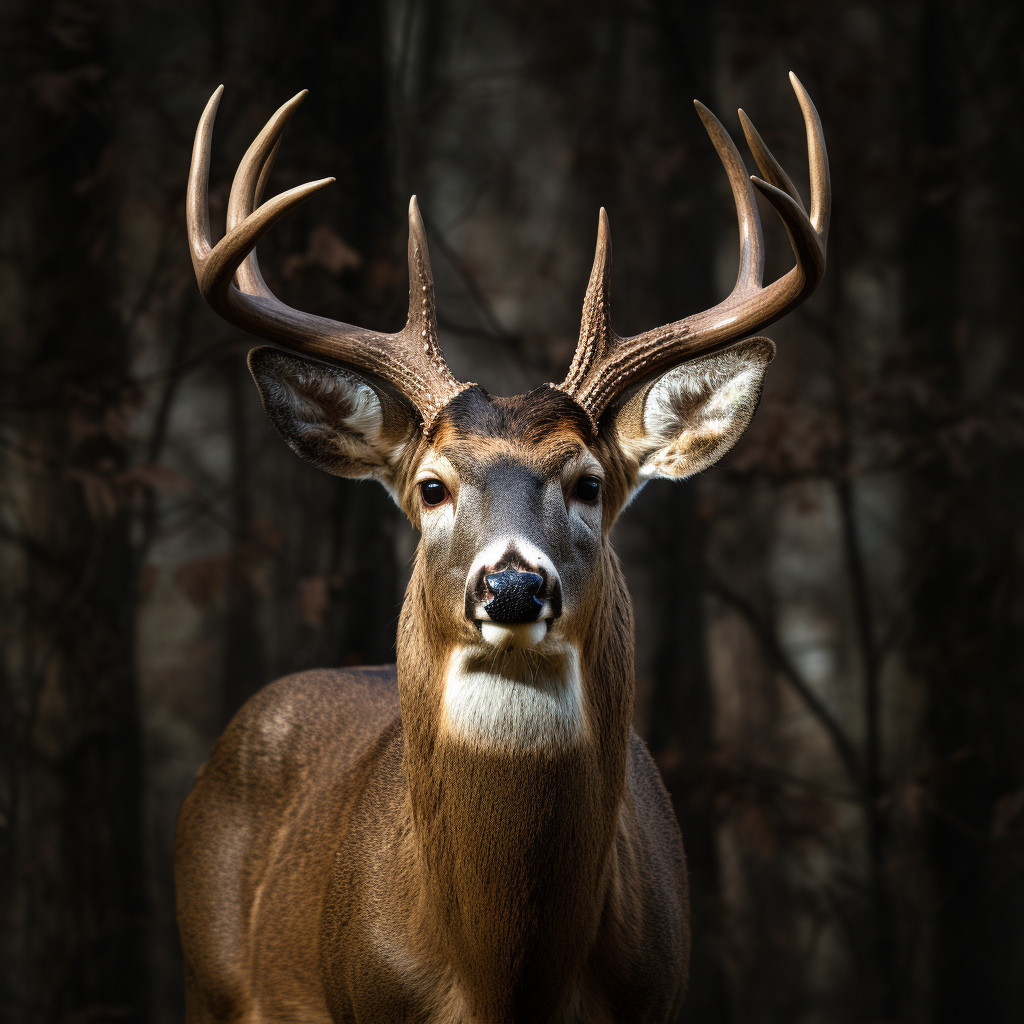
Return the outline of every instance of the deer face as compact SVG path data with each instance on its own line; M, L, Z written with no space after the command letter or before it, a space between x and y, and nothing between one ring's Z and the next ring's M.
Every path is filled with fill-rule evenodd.
M607 469L600 459L586 414L569 398L551 387L515 398L493 398L475 386L462 392L445 409L411 476L404 505L423 535L424 584L432 604L447 616L462 642L517 649L543 647L574 632L574 619L588 606L588 592L605 540L603 522Z
M752 417L774 346L764 339L756 339L674 369L643 388L594 426L584 409L558 388L545 386L521 397L493 397L475 385L462 390L440 411L428 434L422 430L413 409L391 390L367 377L265 348L254 350L249 362L273 423L293 449L316 465L338 475L376 478L387 487L421 535L421 579L431 616L440 632L458 644L518 650L550 648L555 642L583 643L605 583L604 560L610 556L609 532L629 498L652 476L685 477L711 464L733 445Z

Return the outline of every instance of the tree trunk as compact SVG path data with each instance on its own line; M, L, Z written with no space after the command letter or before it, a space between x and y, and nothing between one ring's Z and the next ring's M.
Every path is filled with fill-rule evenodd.
M928 682L928 727L934 759L933 808L928 846L936 888L936 934L934 994L937 1021L1016 1021L1024 1011L1024 945L1020 927L1024 898L1019 858L1004 838L1014 817L1005 810L1024 785L1024 762L1019 741L1024 661L1020 607L1010 597L1019 582L1019 532L1024 513L1019 486L1006 486L1024 475L1024 458L1003 439L972 447L967 465L936 461L918 476L916 501L922 544L930 538L929 569L916 614L912 651L915 665ZM1001 3L982 19L999 37L982 77L972 81L964 34L976 17L948 0L933 0L925 6L920 38L919 159L915 211L908 225L906 334L919 363L933 366L935 398L923 414L925 428L940 434L951 412L977 406L979 416L996 412L1000 392L1019 395L1024 384L1019 291L1020 257L1017 166L1022 153L1017 113L1022 98L1019 70L1012 70L1021 39L1020 21ZM981 184L996 208L1011 211L1008 228L994 240L1001 253L988 296L972 295L960 251L965 209L958 201L973 185L973 163L987 160L1006 171ZM979 395L971 372L984 326L979 311L1003 328L1000 375ZM1008 124L994 133L991 152L967 149L974 142L964 129L967 99L1004 113ZM967 334L968 345L958 344L957 327Z
M16 493L24 569L22 634L8 651L11 831L3 875L2 951L5 1010L12 1021L129 1021L139 1018L145 986L140 949L143 918L140 822L140 746L134 659L135 562L129 538L130 510L121 475L127 460L124 420L131 400L125 334L116 309L116 137L108 79L109 19L115 16L104 4L24 4L8 15L6 29L23 40L14 66L6 71L16 90L8 132L20 145L6 156L7 237L16 248L13 300L9 310L13 354L6 383L8 426L24 461L8 460L6 486Z

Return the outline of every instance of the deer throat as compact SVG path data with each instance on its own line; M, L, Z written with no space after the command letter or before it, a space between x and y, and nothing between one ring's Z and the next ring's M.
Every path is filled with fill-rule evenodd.
M543 651L513 650L495 652L479 646L457 646L450 656L445 675L440 728L450 742L488 751L555 751L569 749L587 741L591 733L584 697L578 649L569 643L545 644Z

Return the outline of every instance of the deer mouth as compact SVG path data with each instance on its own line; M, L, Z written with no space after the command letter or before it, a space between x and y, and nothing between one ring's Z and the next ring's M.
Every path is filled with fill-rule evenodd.
M474 620L476 627L486 644L504 650L524 650L538 646L546 637L554 619L550 615L546 617L539 617L535 621L526 623L506 623L496 622L488 618L478 618Z

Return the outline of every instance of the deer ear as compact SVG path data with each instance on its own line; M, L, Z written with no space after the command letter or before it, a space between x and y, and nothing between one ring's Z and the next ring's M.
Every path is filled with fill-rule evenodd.
M637 485L658 477L683 479L710 467L731 449L749 424L759 402L766 370L775 353L774 343L766 338L752 338L724 350L678 365L632 396L615 416L615 427L621 447L637 461Z
M297 454L317 467L336 475L353 478L375 478L392 488L402 453L416 434L418 419L411 406L396 395L350 370L287 354L263 345L249 352L248 364L262 398L264 408L278 433Z

